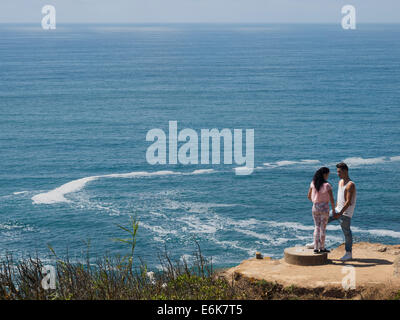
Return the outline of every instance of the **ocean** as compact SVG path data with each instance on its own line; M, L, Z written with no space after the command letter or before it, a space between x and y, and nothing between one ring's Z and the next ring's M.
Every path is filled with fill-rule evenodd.
M357 30L343 30L339 24L200 24L58 25L56 30L45 31L38 25L1 24L0 33L0 257L10 253L19 258L33 255L52 260L49 245L59 254L79 260L90 242L90 253L93 261L106 254L127 254L130 248L112 239L128 236L116 225L129 225L129 216L137 216L139 223L136 253L152 270L161 267L157 256L166 249L173 259L188 257L195 251L197 240L204 255L211 258L215 267L233 266L254 255L256 251L275 258L282 257L284 248L312 241L313 223L307 191L315 170L322 166L331 168L330 180L336 197L338 180L335 163L346 161L359 192L352 224L354 240L400 244L399 194L400 190L400 25L358 24ZM158 127L167 132L169 121L178 121L178 129L254 129L255 171L250 175L235 175L236 164L185 165L181 164L150 165L146 160L146 150L152 144L146 140L147 131ZM327 230L327 244L331 249L344 241L340 226L333 222Z

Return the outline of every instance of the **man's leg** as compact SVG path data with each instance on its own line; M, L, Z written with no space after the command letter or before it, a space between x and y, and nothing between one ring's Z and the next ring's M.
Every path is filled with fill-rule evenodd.
M340 224L345 237L345 248L346 252L352 252L352 233L350 228L351 222L351 218L350 218L346 216L341 216L340 219Z

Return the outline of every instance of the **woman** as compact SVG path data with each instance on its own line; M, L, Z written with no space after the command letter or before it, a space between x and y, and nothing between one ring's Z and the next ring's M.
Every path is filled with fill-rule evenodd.
M308 199L313 202L312 213L315 225L314 234L314 253L331 252L325 248L325 242L326 226L328 221L329 215L329 203L330 201L333 211L335 207L334 200L331 185L327 182L330 172L328 167L322 167L315 172L312 182L311 182L308 194Z

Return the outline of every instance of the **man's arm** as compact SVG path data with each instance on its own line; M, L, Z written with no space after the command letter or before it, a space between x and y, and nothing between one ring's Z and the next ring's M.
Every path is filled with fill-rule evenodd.
M345 192L345 203L342 209L339 214L340 216L343 215L343 214L351 204L351 199L352 201L355 190L355 186L354 183L351 182L347 188L346 189L347 192Z
M308 196L307 196L310 201L312 201L311 197L312 193L312 188L310 187L308 192Z

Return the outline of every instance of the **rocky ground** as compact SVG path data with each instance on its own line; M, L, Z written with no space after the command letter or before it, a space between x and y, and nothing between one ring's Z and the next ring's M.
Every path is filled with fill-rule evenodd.
M400 288L400 245L388 245L363 242L354 244L353 249L353 260L345 262L338 260L344 253L344 244L332 250L328 257L328 264L317 266L304 266L292 265L285 262L284 259L276 260L265 257L262 259L253 258L242 262L237 266L226 270L221 274L230 280L237 281L242 278L254 280L263 280L276 283L285 287L294 286L298 288L323 290L327 291L332 290L352 290L355 292L354 297L365 297L368 292L374 292L373 298L379 298L380 295L384 298L388 296L388 292L399 292Z

